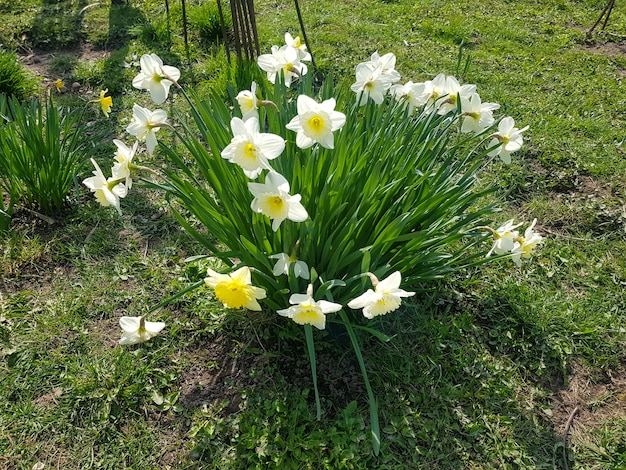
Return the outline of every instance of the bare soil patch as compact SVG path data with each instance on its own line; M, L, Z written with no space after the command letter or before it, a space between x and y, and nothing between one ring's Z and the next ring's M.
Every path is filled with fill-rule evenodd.
M105 50L92 48L90 44L86 43L75 48L55 51L33 51L21 57L22 62L26 68L41 78L43 87L46 88L52 86L53 82L60 77L51 70L51 66L56 58L62 56L69 56L81 60L94 60L105 59L109 57L110 52ZM73 90L72 84L66 84L67 90L77 91L81 87L73 87L77 90Z
M37 398L33 400L32 404L36 407L46 408L50 408L54 406L58 403L58 399L62 396L63 390L59 387L55 387L46 393Z
M626 416L626 371L623 367L609 371L590 369L579 363L574 362L571 367L571 372L567 389L556 391L553 397L553 413L552 422L556 432L563 435L566 423L577 407L578 411L573 419L570 432L575 433L576 428L591 428L600 426L607 420Z
M585 46L583 50L593 53L612 57L616 57L626 55L626 42L606 42L608 43L597 44Z
M282 344L281 351L276 351L267 345L259 345L264 353L254 354L242 350L241 343L225 336L217 336L213 340L194 343L193 349L183 352L185 356L192 358L193 364L181 374L179 381L180 393L179 403L188 407L197 407L204 406L221 408L221 413L226 415L238 412L243 399L242 392L253 389L270 379L267 372L270 368L281 374L288 383L300 388L313 388L309 361L302 344ZM342 355L339 345L333 345L326 351L318 351L316 359L319 391L322 399L334 411L340 411L349 403L365 393L359 368L351 350ZM311 393L311 406L315 397Z
M255 370L262 366L263 356L256 356L242 351L240 347L224 336L217 336L213 340L194 344L193 349L184 353L193 359L193 364L181 374L179 381L180 387L180 394L179 403L187 407L210 406L217 406L225 400L229 401L223 411L227 414L237 412L242 399L241 394L244 390L252 388L260 382L261 378L255 375Z

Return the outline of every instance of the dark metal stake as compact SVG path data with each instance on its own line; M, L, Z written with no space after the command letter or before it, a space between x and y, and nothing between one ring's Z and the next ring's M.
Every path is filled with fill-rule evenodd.
M189 63L191 62L190 57L188 41L187 16L186 18L186 7L185 0L181 0L182 11L183 27L184 40L185 50L187 61Z
M313 57L313 54L305 31L304 24L302 16L300 9L298 0L294 0L296 11L298 18L303 37L305 43L307 47L308 51L311 56L311 61L312 65L316 68L317 67L315 61Z
M596 28L606 13L606 17L603 24L602 29L603 31L606 26L611 13L614 6L615 0L609 0L605 6L599 17L594 24L589 30L586 35L590 37L595 28Z

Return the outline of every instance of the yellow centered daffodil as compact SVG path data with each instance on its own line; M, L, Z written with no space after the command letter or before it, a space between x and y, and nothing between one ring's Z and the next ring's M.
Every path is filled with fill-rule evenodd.
M316 143L323 147L331 149L334 148L334 139L333 132L341 128L345 123L345 115L334 110L336 103L334 99L326 100L319 104L313 99L305 95L300 95L297 101L298 115L295 117L286 125L287 129L297 132L296 141L296 145L301 148L307 148L312 146Z
M308 213L300 202L301 198L299 194L293 195L289 194L289 183L283 176L271 170L267 175L264 183L248 183L248 187L254 197L251 206L252 210L258 213L261 213L272 219L272 230L277 231L283 220L287 219L297 222L305 221L308 217Z
M462 120L461 132L466 133L479 133L492 126L494 122L493 111L499 109L500 105L496 103L483 103L480 97L477 93L473 93L468 97L461 97L461 106L463 121Z
M233 138L230 143L221 153L222 157L241 167L246 175L252 179L257 178L264 169L270 169L269 160L275 159L281 154L285 147L285 142L283 138L277 135L260 132L258 117L250 115L246 121L236 117L232 118L231 123L231 128L233 132Z
M141 72L134 78L132 83L135 88L148 90L154 103L159 104L163 103L166 99L169 93L169 89L172 84L175 84L180 77L180 71L176 67L164 65L161 59L155 54L145 54L140 57Z
M525 231L524 236L518 236L515 240L514 246L511 251L512 255L512 259L517 266L520 267L522 263L522 258L529 258L537 244L541 243L543 241L543 237L538 233L533 230L538 219L534 219L532 223Z
M287 214L287 206L284 199L280 195L270 194L266 194L259 197L259 201L258 205L261 212L267 216L272 219L282 218L282 219L286 218Z
M146 321L144 316L136 317L124 316L120 318L119 323L122 330L122 336L118 343L122 345L132 345L146 342L155 336L165 327L165 323L161 322L154 322Z
M58 92L60 93L65 88L65 84L64 83L61 79L57 79L54 83L55 86L57 91Z
M285 44L283 47L273 46L271 54L262 54L257 59L258 66L267 73L267 78L274 85L277 76L283 79L285 86L289 87L292 80L303 76L307 73L308 67L300 60L310 60L310 56L306 51L304 45L299 49L291 45Z
M292 317L293 321L300 325L309 324L314 325L324 320L325 316L320 307L317 306L314 302L310 301L305 301L299 305Z
M414 292L407 292L400 288L401 278L401 273L398 270L380 282L372 273L367 273L372 281L375 290L369 289L363 294L348 303L348 307L355 309L363 309L363 315L369 319L394 311L400 307L403 297L409 297L414 295Z
M133 108L133 117L126 129L129 134L136 136L138 140L145 141L148 152L152 154L158 144L155 133L162 127L167 125L167 113L159 109L152 111L135 104Z
M299 36L293 37L288 33L285 33L285 43L287 47L293 48L297 51L299 60L304 61L308 61L312 60L311 55L307 52L307 48L305 44L301 40Z
M280 253L270 256L271 259L277 259L273 269L273 273L275 276L286 275L290 275L290 266L293 265L293 272L296 278L300 277L304 279L309 279L310 275L308 265L303 261L298 259L295 253L297 249L298 244L291 255L284 253Z
M256 117L258 120L258 109L256 91L257 86L255 82L252 82L250 90L244 90L238 93L236 99L241 111L243 121L245 121L251 117Z
M121 216L120 199L126 196L127 192L127 187L123 184L124 178L113 176L110 178L105 178L104 174L94 159L90 159L95 168L91 177L85 179L83 183L93 192L96 199L102 206L114 206Z
M505 164L509 164L511 161L510 153L517 151L522 147L523 141L522 133L528 129L528 125L521 129L514 127L515 123L513 118L509 116L502 119L498 125L498 132L493 134L489 146L496 148L487 154L490 156L498 156Z
M321 330L325 329L326 319L326 314L339 311L343 307L339 304L330 302L323 300L316 301L313 297L313 288L310 283L305 294L292 294L289 300L291 305L289 308L278 310L277 314L290 318L298 324L303 325L309 324Z

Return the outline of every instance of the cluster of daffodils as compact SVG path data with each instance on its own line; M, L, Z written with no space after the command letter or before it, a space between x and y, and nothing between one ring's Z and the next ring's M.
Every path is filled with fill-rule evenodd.
M498 228L494 230L490 228L484 228L492 234L494 241L492 247L486 256L490 256L493 253L500 255L510 255L515 264L519 267L522 265L522 258L530 258L533 250L537 245L543 241L543 237L538 233L534 231L537 220L535 219L526 229L523 235L516 229L522 225L522 223L514 224L514 219L510 219Z
M460 132L481 135L487 144L486 153L510 164L510 154L520 149L523 142L522 134L528 127L517 129L512 117L502 118L497 125L493 113L500 106L495 103L483 103L474 85L461 84L453 77L441 74L426 82L399 84L401 76L395 69L396 57L390 53L381 55L375 52L369 60L356 66L356 82L350 87L356 94L357 105L362 106L371 101L379 106L389 97L407 105L409 115L432 113L458 120ZM273 163L285 152L287 141L283 136L263 131L268 129L259 113L261 105L276 108L276 104L258 97L257 84L253 82L249 90L243 90L235 97L241 117L232 117L230 121L231 140L216 156L230 163L247 178L251 213L266 216L273 232L278 232L283 224L306 223L311 218L300 193L292 194L291 182L274 168L281 168ZM357 276L361 291L342 303L314 298L314 283L320 278L307 261L298 258L299 248L307 239L299 237L290 253L271 253L264 246L265 261L274 268L262 276L286 276L290 279L289 304L276 312L300 325L310 325L323 330L326 326L326 315L348 309L359 311L369 320L397 310L403 299L415 294L400 288L402 277L400 271L378 267L381 273L394 271L381 281L370 271ZM93 159L94 175L83 182L94 194L100 205L115 207L121 214L120 201L132 187L132 174L145 169L132 163L141 142L151 155L158 145L156 132L169 126L167 113L161 109L150 109L134 104L132 119L125 131L137 140L130 146L119 140L114 140L117 149L110 177L106 177ZM335 148L335 139L346 123L346 114L335 110L337 103L334 98L319 101L312 97L301 94L292 98L296 104L298 114L290 118L285 127L298 149L321 148L331 150ZM251 283L258 266L239 265L232 273L219 273L210 269L204 283L227 308L262 310L260 302L268 298L268 291ZM279 80L287 87L308 72L304 62L312 59L300 39L285 34L285 45L272 47L271 54L259 55L258 64L272 84ZM140 60L141 70L132 82L134 87L148 91L153 102L158 105L166 100L172 85L179 86L180 70L164 64L156 54L146 54ZM534 231L535 220L521 236L512 220L497 229L482 227L492 234L494 243L487 256L509 254L517 265L530 256L533 249L543 238ZM120 324L124 332L120 344L135 344L148 340L164 328L164 323L147 321L142 317L122 317ZM309 281L305 293L296 292L291 277ZM104 91L98 101L107 115L112 104ZM368 277L372 287L363 292ZM358 291L354 281L350 292ZM346 285L341 279L336 285Z
M266 292L261 288L253 286L251 282L251 269L245 266L230 274L221 274L209 269L208 276L204 281L207 286L214 289L215 295L223 304L227 308L245 308L256 311L260 311L261 307L257 301L266 298ZM413 296L415 292L408 292L400 289L401 273L398 270L380 282L373 273L367 273L375 290L369 289L346 305L353 310L362 310L364 317L369 319L389 313L396 310L400 307L402 298ZM325 329L326 323L326 314L337 312L343 308L341 304L324 300L315 300L313 294L313 285L309 284L305 294L293 293L289 299L290 307L277 310L278 314L292 319L296 323L302 325L309 324L321 330ZM281 254L276 266L282 268L286 263ZM286 273L275 268L273 274L278 275Z
M285 149L285 141L281 136L260 132L258 106L275 104L257 98L257 85L253 81L250 90L241 91L236 97L243 118L234 117L231 121L232 140L221 153L221 157L239 166L248 178L255 179L266 171L263 183L249 182L248 187L253 197L250 210L267 216L272 222L272 230L277 231L283 221L304 222L309 216L299 194L291 195L289 181L271 167L271 161L279 157ZM306 149L316 145L328 149L334 149L334 133L342 128L346 121L346 115L335 110L336 100L331 98L320 103L307 95L298 95L297 100L297 115L291 119L285 128L296 133L295 140L297 147ZM214 289L215 295L227 308L247 308L251 310L262 310L257 301L267 297L263 289L251 285L251 269L245 265L229 275L210 270L204 284ZM311 59L305 45L287 33L283 47L273 46L272 53L259 56L257 65L267 73L268 80L273 84L279 76L288 87L293 80L306 74L308 68L301 62ZM389 278L379 282L373 274L368 273L376 290L370 290L348 303L348 308L362 309L365 317L370 319L396 310L401 305L401 298L414 294L400 289L401 272L394 272ZM277 310L278 314L289 318L301 325L309 324L319 329L324 329L326 324L326 314L336 312L345 307L340 304L324 300L315 300L313 296L313 285L309 284L305 294L293 293L289 299L290 307ZM295 278L310 279L310 271L306 262L297 258L299 240L292 253L279 253L268 256L276 261L272 272L274 276L289 275L292 264ZM393 57L389 72L394 78L397 73L392 69L395 61Z
M350 88L357 94L359 105L365 105L370 99L380 105L388 93L407 105L410 113L420 110L427 112L436 111L440 116L459 111L461 122L460 132L471 133L479 134L493 126L495 122L493 112L501 107L496 103L483 103L473 84L460 84L456 77L440 74L431 80L416 83L409 81L404 84L399 84L401 76L395 69L396 57L390 53L380 56L376 51L368 61L359 64L356 69L356 81ZM521 149L523 142L522 134L529 127L516 128L513 117L505 117L499 122L497 131L491 134L488 146L491 150L489 156L498 157L508 165L511 161L511 153Z
M133 159L137 152L139 142L145 142L147 152L152 154L157 146L156 133L161 127L169 127L167 113L161 109L151 110L134 104L132 119L126 129L129 134L136 137L137 141L130 147L120 140L113 141L117 148L111 177L106 177L95 160L90 159L95 168L92 177L86 179L82 182L94 193L97 200L101 205L114 207L121 215L120 199L125 197L132 186L132 174L144 168L133 164ZM175 67L164 65L161 59L155 54L146 54L140 59L141 71L133 80L133 87L148 90L153 101L157 104L163 103L167 98L171 85L175 84L180 77L180 71ZM101 106L104 114L108 117L112 104L112 98L105 96L107 90L100 92L100 99L96 100Z
M301 77L307 73L308 68L304 61L311 61L311 56L307 51L306 45L301 42L299 37L293 38L289 33L285 33L285 43L282 47L276 46L272 46L270 54L263 54L258 57L257 62L260 68L267 73L267 77L270 82L274 84L277 78L282 77L285 85L289 87L292 81Z
M106 178L96 161L92 157L91 161L95 168L92 177L86 178L83 182L94 194L97 201L103 206L112 206L121 214L120 199L125 197L132 186L132 178L131 173L134 168L132 161L137 151L137 143L130 147L120 140L116 139L113 141L117 148L115 155L115 162L111 171L113 176Z
M110 177L106 177L94 158L90 160L94 166L93 176L85 179L82 183L88 187L102 206L112 206L121 214L120 200L126 196L133 186L132 174L147 168L136 165L132 162L137 153L139 142L144 142L148 153L152 154L157 145L156 133L160 128L169 126L166 112L160 109L152 110L134 104L132 120L125 131L138 139L130 146L117 139L113 140L116 150ZM133 87L148 90L155 104L163 103L167 98L170 88L180 77L180 71L175 67L164 65L161 59L155 54L146 54L140 59L141 71L133 80ZM137 317L124 316L120 320L120 325L123 331L119 344L128 345L145 342L159 333L166 325L161 322L152 322L145 320L145 316ZM108 90L100 91L100 98L94 101L100 104L103 113L108 117L112 104L111 96L105 96Z

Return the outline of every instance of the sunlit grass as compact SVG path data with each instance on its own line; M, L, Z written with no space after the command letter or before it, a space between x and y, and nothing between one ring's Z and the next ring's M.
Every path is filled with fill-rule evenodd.
M312 51L321 71L334 70L339 80L350 85L355 64L377 51L395 53L402 78L421 82L439 73L456 74L459 48L472 59L463 81L477 84L483 100L496 102L521 125L530 125L525 146L509 167L498 166L487 179L499 182L506 215L530 222L535 216L546 241L532 261L519 270L507 262L461 273L443 283L423 285L407 308L386 317L379 325L392 341L365 340L364 356L379 403L383 439L379 458L370 453L365 390L346 336L330 327L320 346L318 370L324 415L317 423L306 350L300 330L271 313L225 312L208 290L200 289L156 313L167 325L163 333L145 346L118 348L120 315L139 315L190 283L203 279L207 264L182 261L205 251L181 231L164 201L141 190L127 197L123 217L99 207L90 197L71 195L68 214L51 225L19 207L10 231L0 237L0 467L32 469L39 461L50 468L439 468L443 469L564 468L562 430L575 405L582 408L570 431L569 468L615 469L626 466L623 384L626 265L626 160L622 151L625 100L622 88L626 60L620 52L626 12L618 3L605 32L587 40L585 33L601 12L596 1L509 2L387 1L300 3ZM54 72L95 92L108 87L114 94L114 113L106 123L91 109L92 128L106 131L108 140L123 133L133 102L143 103L128 84L137 68L122 66L148 50L166 54L200 90L219 90L229 77L218 45L191 41L192 66L186 63L178 5L172 5L169 36L163 1L133 1L111 14L106 1L77 15L85 2L0 2L0 43L21 50L94 45L114 54L83 61L56 56ZM258 2L256 6L262 51L281 42L285 31L300 34L292 2ZM589 375L582 383L607 388L603 395L579 395L579 402L558 403L562 392L573 393L572 380L583 372ZM74 106L89 99L70 94L56 98ZM109 159L113 146L106 142L96 159ZM192 29L192 39L204 33Z

